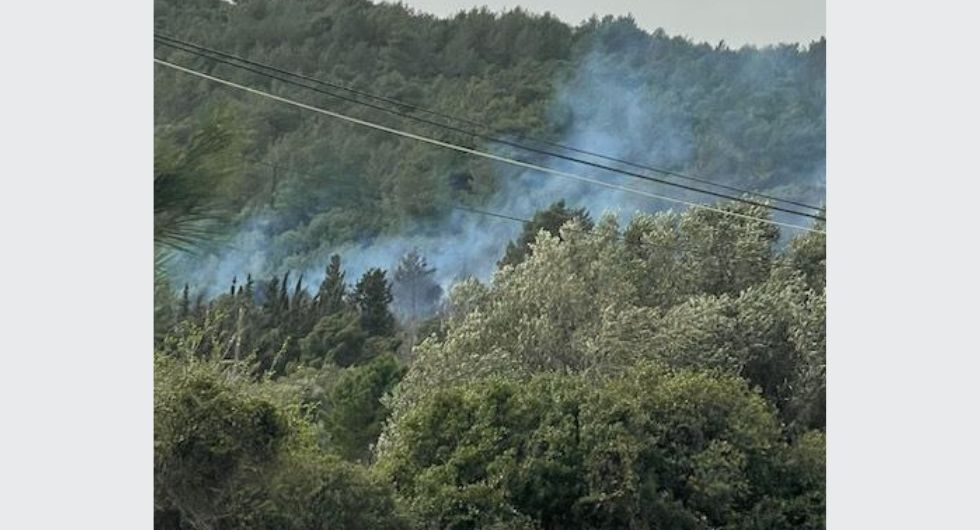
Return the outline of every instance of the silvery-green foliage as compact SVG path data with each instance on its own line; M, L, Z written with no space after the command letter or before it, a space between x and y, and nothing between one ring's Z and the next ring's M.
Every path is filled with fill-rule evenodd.
M430 337L415 348L416 360L393 397L395 414L433 387L500 374L522 377L541 372L587 373L599 378L624 372L644 358L670 367L720 370L744 377L774 403L791 423L816 403L811 397L801 401L800 394L815 396L822 390L823 312L822 297L810 287L812 276L794 265L802 260L782 257L774 246L776 233L768 224L714 212L692 211L637 216L621 233L613 215L604 215L590 232L573 221L563 226L560 238L541 231L527 260L498 270L489 286L471 282L459 285L451 294L444 338ZM724 209L746 215L764 215L760 207L723 204Z
M445 317L451 322L458 323L481 304L486 298L488 291L488 287L475 278L468 278L453 285L444 308Z
M560 232L563 240L541 231L528 258L515 266L506 266L495 275L488 291L483 294L475 284L466 284L452 294L450 307L470 306L474 308L464 317L451 316L449 331L443 341L431 336L415 348L415 361L405 381L395 393L397 408L413 401L426 389L462 379L476 379L492 374L526 374L541 371L577 371L596 368L597 357L586 355L598 349L597 339L635 299L636 292L623 265L628 258L621 244L614 219L610 216L602 219L592 231L586 232L573 220Z

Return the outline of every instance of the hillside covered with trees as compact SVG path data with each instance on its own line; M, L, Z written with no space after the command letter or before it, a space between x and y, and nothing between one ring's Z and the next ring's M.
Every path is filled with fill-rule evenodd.
M734 201L712 203L719 210L679 209L559 180L339 123L160 67L156 68L154 427L154 527L166 529L718 529L824 528L826 343L825 235L822 221L811 232L780 229L768 208ZM156 31L257 61L488 124L493 133L514 139L529 134L754 190L822 205L824 149L824 45L731 49L640 30L630 19L596 18L577 27L519 10L498 14L475 9L447 20L360 0L156 0ZM217 64L158 42L156 57L330 109L479 149L513 153L466 135L452 134ZM511 220L467 213L462 207L510 214ZM557 164L542 154L534 162Z
M481 123L497 136L530 135L643 164L685 172L717 182L815 204L823 203L825 144L825 42L758 49L692 43L660 32L646 33L629 18L596 18L578 27L518 10L499 15L477 9L447 20L416 14L402 6L355 0L244 0L233 6L220 0L157 0L155 31L258 62ZM479 206L525 218L563 198L570 208L586 208L595 215L618 208L626 215L676 206L525 171L346 124L167 69L156 68L155 119L159 146L187 148L195 132L219 122L229 138L227 147L214 155L232 174L220 184L226 220L223 246L170 264L177 288L186 281L201 287L228 284L234 275L317 274L339 249L359 274L373 266L389 267L415 246L439 269L444 289L456 278L475 274L485 280L520 226L450 209L452 205ZM470 147L513 154L513 150L306 90L157 44L157 57L314 105ZM613 176L542 156L519 153L523 159L615 180ZM716 198L640 181L631 185L700 202ZM447 256L442 244L446 237L468 246L466 251Z

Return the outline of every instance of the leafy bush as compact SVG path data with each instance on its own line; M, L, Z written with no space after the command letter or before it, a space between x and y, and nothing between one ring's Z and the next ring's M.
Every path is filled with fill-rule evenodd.
M499 378L433 391L393 423L382 444L377 465L378 471L395 485L399 496L418 518L438 528L482 528L511 524L545 529L654 528L753 528L762 519L781 522L777 527L820 527L823 523L822 435L809 433L794 444L786 444L773 408L736 376L687 371L673 372L647 365L598 386L578 376L536 375L525 381Z
M389 490L364 468L344 462L321 451L316 445L312 426L298 403L268 383L255 383L241 374L241 367L223 366L213 362L180 361L158 356L155 369L154 430L155 514L157 528L273 528L294 529L323 528L356 529L371 528L394 529L405 527L396 512Z

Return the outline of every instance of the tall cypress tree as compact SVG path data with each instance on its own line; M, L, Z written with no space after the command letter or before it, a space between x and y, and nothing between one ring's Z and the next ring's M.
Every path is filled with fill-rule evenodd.
M182 294L179 311L179 319L182 320L187 319L190 315L189 285L185 283L185 285L182 291Z
M288 281L290 273L287 271L282 280L278 298L280 312L284 312L288 311L289 306Z
M192 310L194 317L200 319L204 317L209 305L206 300L204 292L199 292L195 299L194 305Z
M393 336L395 329L395 319L389 309L389 305L393 299L390 286L387 280L385 271L377 268L370 268L361 278L356 285L354 293L354 300L360 312L362 328L372 336Z
M254 288L254 281L251 275L252 274L248 274L244 288L244 293L245 299L251 302L254 301L254 295L255 297Z
M292 299L289 303L289 328L290 332L301 336L306 334L315 322L313 313L310 310L309 296L303 286L304 275L300 274L293 291Z
M261 300L263 313L269 327L273 327L277 325L280 313L279 285L280 281L278 276L273 276L263 287L261 294L262 298Z
M294 289L293 298L293 306L296 307L298 306L298 299L303 291L303 286L302 288L303 280L303 274L300 274Z
M345 274L341 268L341 260L339 255L335 254L331 256L329 265L327 266L325 278L321 283L315 301L317 312L320 317L337 313L344 309L345 305L345 299L347 295L347 288L345 280Z

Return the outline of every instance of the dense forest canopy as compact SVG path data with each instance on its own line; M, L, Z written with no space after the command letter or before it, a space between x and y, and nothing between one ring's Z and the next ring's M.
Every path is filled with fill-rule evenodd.
M825 235L822 221L809 232L779 229L766 207L733 201L713 203L716 210L686 209L461 155L333 121L158 66L156 77L155 241L157 249L154 421L155 527L167 529L654 529L815 529L824 527L825 441ZM155 30L244 57L486 123L497 134L516 139L528 134L783 197L823 204L824 160L824 44L735 50L642 31L628 18L596 18L573 28L548 15L472 10L446 20L416 13L403 6L355 0L157 0ZM516 151L314 94L157 44L157 57L310 103L478 149L516 156ZM652 183L630 185L699 202L710 199ZM570 171L583 168L541 155L529 160ZM472 209L508 214L512 220L472 214Z
M706 212L638 216L623 228L608 214L587 231L575 215L554 236L542 229L522 260L504 265L489 285L472 279L457 284L435 317L412 331L393 317L390 284L384 271L371 269L349 287L339 257L332 259L314 296L286 278L256 284L251 278L210 302L190 300L186 291L156 316L166 329L158 341L157 422L157 518L169 528L237 528L268 520L282 528L361 527L367 519L420 528L821 528L823 524L825 397L825 240L821 232L799 237L783 250L774 249L778 232L767 224ZM219 466L205 476L210 493L192 489L201 466ZM339 488L363 499L323 494L323 488ZM312 478L290 474L297 465ZM406 352L404 342L419 340Z
M731 49L640 30L630 18L596 18L573 28L548 15L534 15L518 9L500 14L476 9L446 20L416 13L403 6L355 0L275 1L157 1L155 30L259 62L487 124L497 136L529 134L640 163L687 172L721 183L818 204L822 203L824 182L825 44ZM345 124L159 67L156 74L155 114L158 136L181 146L219 112L227 127L238 131L236 179L226 184L231 217L221 249L174 261L172 275L204 290L226 285L235 274L317 273L335 251L344 254L351 269L359 273L373 266L391 267L414 246L429 258L444 289L456 278L474 275L486 279L521 226L450 209L451 204L479 205L524 218L560 199L598 215L612 209L626 216L676 205L512 168ZM158 44L159 57L317 105L470 146L499 152L512 150L421 125L204 60ZM652 183L629 181L632 186L702 202L713 199ZM579 173L589 169L563 160L521 155L546 165ZM446 251L447 237L462 245ZM626 182L606 173L609 182Z

